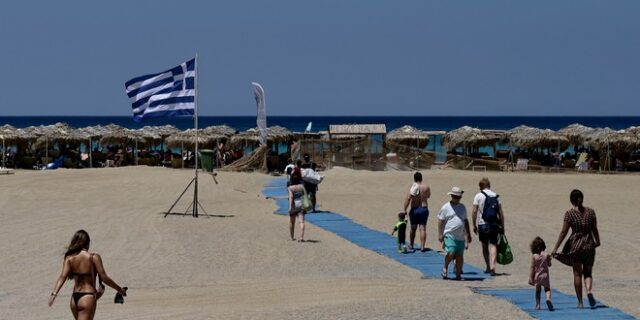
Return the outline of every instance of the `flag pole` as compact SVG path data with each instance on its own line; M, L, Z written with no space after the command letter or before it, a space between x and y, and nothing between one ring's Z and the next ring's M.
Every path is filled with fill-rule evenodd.
M194 126L196 131L195 138L196 136L195 149L195 181L194 190L193 213L193 217L198 217L198 81L198 70L199 66L198 59L198 54L196 51L195 60L195 104L194 109L195 113L194 120Z

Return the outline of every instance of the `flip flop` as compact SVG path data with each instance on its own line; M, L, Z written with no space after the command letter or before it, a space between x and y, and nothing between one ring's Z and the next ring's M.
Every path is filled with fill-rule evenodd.
M441 275L442 279L446 279L444 280L448 279L448 271L443 268L441 271Z
M588 301L591 308L594 308L596 305L596 301L594 297L593 298L593 294L589 293L590 294L587 294Z
M551 301L549 300L547 300L546 303L549 311L554 311L554 307Z

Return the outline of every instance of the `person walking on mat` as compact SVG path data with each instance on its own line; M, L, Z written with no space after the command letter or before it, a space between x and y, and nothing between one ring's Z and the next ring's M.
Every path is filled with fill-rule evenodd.
M486 265L485 273L489 273L495 276L495 271L497 256L497 247L499 234L504 234L505 230L504 225L504 214L499 196L489 188L491 187L489 178L482 178L479 182L479 186L480 192L475 195L473 202L472 217L474 224L473 230L475 234L478 234L480 242L482 243L483 255Z
M411 227L410 232L409 249L413 250L416 233L416 231L419 227L420 235L420 249L422 252L426 251L426 226L429 214L428 207L428 199L430 198L431 192L429 186L422 182L422 175L419 171L414 174L414 182L410 188L405 198L403 209L405 213L409 207L409 219Z
M560 262L573 268L574 284L577 300L578 298L578 308L583 308L582 281L584 280L585 287L589 304L591 308L595 307L596 301L592 293L592 269L595 261L596 247L600 246L600 239L597 224L596 214L593 209L583 206L584 195L579 189L573 189L570 195L570 201L573 207L564 213L563 225L556 244L552 252L552 256ZM564 240L568 232L571 227L572 233L566 242L561 253L556 253L560 245Z
M554 309L551 299L551 292L549 272L549 268L551 265L551 256L546 251L546 246L544 240L539 237L536 237L531 244L530 247L532 255L530 270L529 284L535 287L535 298L536 300L535 309L540 311L541 291L543 287L545 291L547 308L552 312Z
M398 214L398 221L394 227L394 228L391 234L392 236L397 230L398 234L397 236L398 244L398 251L401 253L407 253L406 238L406 227L407 223L406 218L406 212L402 212Z
M448 268L451 261L455 259L455 280L461 280L464 250L468 249L468 244L472 241L471 239L466 207L460 201L464 191L457 187L453 187L449 193L451 200L443 205L438 215L439 223L439 241L443 244L443 248L446 253L444 264L441 274L443 279L448 279Z

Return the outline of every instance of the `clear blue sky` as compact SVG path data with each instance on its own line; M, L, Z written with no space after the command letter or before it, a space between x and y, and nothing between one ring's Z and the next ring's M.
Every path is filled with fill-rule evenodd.
M200 53L199 80L201 115L255 115L255 106L250 87L252 81L259 81L266 89L268 115L640 115L640 1L425 1L319 1L236 0L228 1L4 1L0 13L0 115L130 115L130 104L124 92L124 82L136 76L165 70L193 57L196 50Z

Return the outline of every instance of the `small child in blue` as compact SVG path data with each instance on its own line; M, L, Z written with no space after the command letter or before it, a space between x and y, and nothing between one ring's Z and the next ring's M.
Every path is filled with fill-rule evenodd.
M402 212L398 214L398 221L394 227L394 228L391 234L393 236L396 231L398 232L397 237L398 235L398 249L400 253L407 253L406 238L406 228L407 224L406 217L406 212Z

